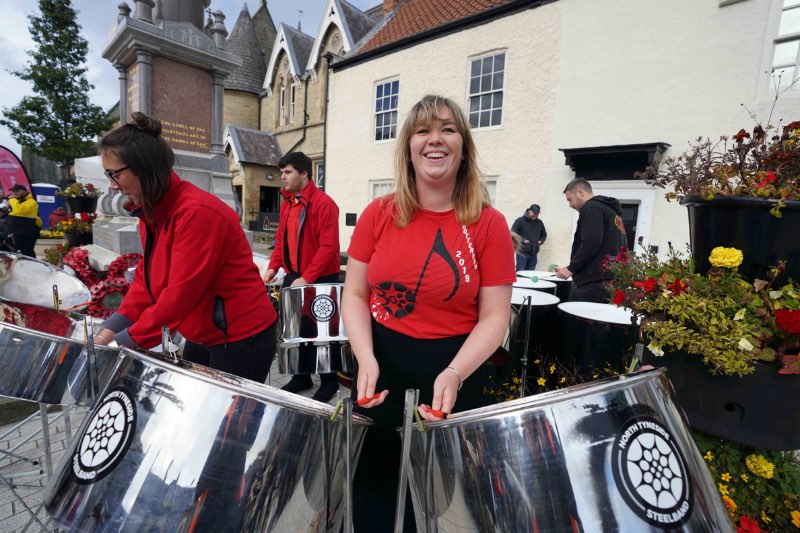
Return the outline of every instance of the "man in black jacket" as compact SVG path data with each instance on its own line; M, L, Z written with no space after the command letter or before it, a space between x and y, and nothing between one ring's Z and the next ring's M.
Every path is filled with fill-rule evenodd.
M510 230L520 236L521 240L521 245L519 249L516 253L516 271L529 270L535 270L537 262L537 255L541 245L546 241L547 233L544 224L539 218L540 208L539 204L532 204L523 216L516 219Z
M621 216L622 210L619 200L605 196L594 196L591 185L586 179L578 178L571 181L563 190L570 207L580 212L572 247L570 265L559 269L556 273L558 277L565 279L572 276L576 287L570 300L604 303L608 303L609 297L604 285L614 276L602 268L603 257L617 255L626 242L625 231Z

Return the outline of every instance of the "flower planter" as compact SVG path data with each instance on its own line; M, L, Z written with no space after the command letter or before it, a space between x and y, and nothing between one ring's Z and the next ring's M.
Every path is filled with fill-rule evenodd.
M73 215L77 213L95 213L97 208L98 198L96 197L67 197L66 200L71 214Z
M90 244L92 244L93 240L93 236L91 232L64 231L64 236L66 243L68 247L80 246Z
M668 370L668 376L691 426L704 432L752 447L773 450L791 450L800 449L800 411L797 407L797 399L800 388L800 375L779 375L777 366L757 363L755 373L743 377L718 375L711 375L699 357L673 351L658 358L648 353L644 356L644 363L659 367L664 365Z
M780 260L788 260L787 275L777 279L778 284L789 278L800 279L800 240L797 236L800 225L800 201L786 201L786 207L782 209L782 219L770 214L770 209L776 205L776 200L747 197L724 197L711 200L703 200L698 197L688 197L681 202L688 208L691 248L696 271L703 274L711 267L708 258L712 248L720 246L737 248L743 252L744 260L737 271L747 280L766 279L768 267L777 265Z

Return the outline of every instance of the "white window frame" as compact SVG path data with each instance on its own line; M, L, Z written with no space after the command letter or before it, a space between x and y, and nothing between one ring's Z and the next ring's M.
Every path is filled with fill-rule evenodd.
M399 88L399 77L396 77L375 82L373 92L373 116L372 141L376 143L390 142L395 140L397 136L398 120ZM384 130L389 128L389 136L377 139L379 129ZM383 92L387 86L391 89L394 83L397 83L397 92L387 94ZM388 123L385 122L387 115L389 119ZM387 104L388 98L388 108L383 104ZM394 106L391 105L394 98Z
M292 80L290 88L290 96L289 119L289 123L294 123L295 115L296 91L296 84L294 80Z
M486 188L488 195L493 207L497 208L497 195L498 181L499 181L497 176L486 176L484 180L484 184Z
M794 7L784 8L784 0L772 0L769 18L770 22L766 34L771 37L765 44L765 50L762 57L763 71L768 74L763 76L764 80L760 92L760 98L772 98L775 93L775 82L770 74L775 70L779 70L783 68L790 68L790 79L782 79L782 86L786 87L794 80L800 78L800 42L797 50L794 63L775 63L775 50L777 45L794 41L800 41L800 31L785 35L779 35L781 19L784 11L795 10L800 10L800 5ZM800 82L795 84L787 95L800 92L795 90L800 88Z
M475 130L497 129L502 128L504 121L505 98L506 76L508 69L508 54L506 49L501 49L469 58L467 68L467 85L466 89L467 97L466 111L471 128ZM490 76L493 85L488 89L480 86L480 80L477 92L472 90L473 74L473 67L476 62L480 62L478 80L485 74L479 73L486 58L493 58ZM501 71L494 71L496 57L503 55L503 64L501 86L498 90L494 85L494 77ZM480 126L480 114L489 111L490 123L484 126ZM477 110L478 122L473 126L473 116L476 112L473 108L473 98L477 99L478 105ZM498 123L492 125L492 116L494 111L499 111L500 118ZM488 109L484 109L482 105L483 98L489 96L490 102ZM494 107L494 99L497 94L501 98L500 107Z
M285 107L285 83L282 79L280 86L279 93L279 126L286 126Z
M370 202L394 191L394 180L369 180L369 198Z

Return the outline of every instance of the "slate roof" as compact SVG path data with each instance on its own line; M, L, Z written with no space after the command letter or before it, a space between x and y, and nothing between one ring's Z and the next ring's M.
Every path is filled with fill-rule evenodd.
M252 20L259 43L262 55L263 55L265 64L268 63L277 34L277 30L271 15L264 0L260 0L260 5L252 16Z
M261 50L254 25L247 7L246 2L233 28L230 35L226 40L226 49L242 58L242 65L232 72L230 76L224 81L224 88L248 92L255 94L260 93L267 69L267 65Z
M298 76L304 74L314 43L314 38L300 31L294 29L284 24L281 24L284 30L284 34L286 37L290 58L294 63L294 71Z
M276 138L271 133L232 125L228 125L227 127L235 155L239 163L249 163L277 167L279 161L283 154Z
M339 0L341 8L341 13L349 29L354 44L361 40L375 25L377 21L371 18L360 10L344 0Z

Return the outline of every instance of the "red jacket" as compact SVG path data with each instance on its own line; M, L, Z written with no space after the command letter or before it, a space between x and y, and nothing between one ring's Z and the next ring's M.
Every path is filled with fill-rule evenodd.
M340 257L338 219L338 208L334 201L310 180L306 187L296 195L304 207L300 217L300 224L298 250L299 275L309 283L315 283L318 277L340 273ZM283 257L288 256L288 247L286 240L287 226L291 202L295 195L282 188L281 193L285 198L280 207L279 225L275 235L274 250L270 258L269 269L277 270L281 266L287 273L292 272Z
M173 172L169 189L158 203L153 222L147 222L140 213L140 231L145 257L136 270L134 280L119 310L103 324L116 332L115 339L121 345L150 348L161 343L161 326L166 326L192 342L213 345L241 340L261 332L276 321L277 315L269 300L236 212L216 197L181 179Z

